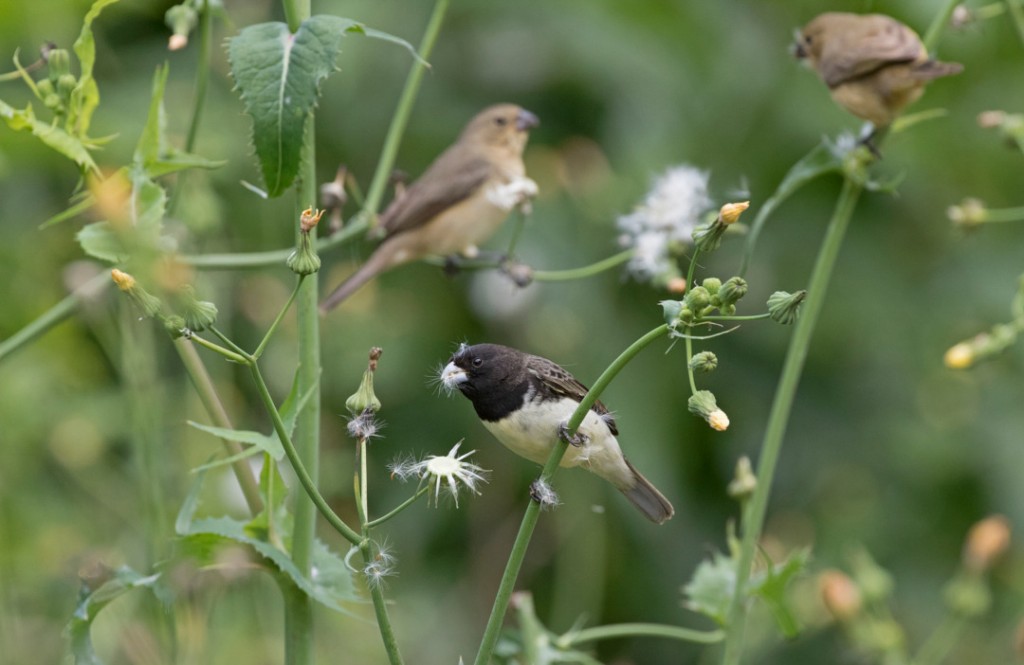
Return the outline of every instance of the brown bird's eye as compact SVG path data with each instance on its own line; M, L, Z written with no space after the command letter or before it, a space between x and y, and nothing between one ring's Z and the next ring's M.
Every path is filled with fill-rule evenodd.
M474 367L480 367L483 363L483 359L480 357L474 357L472 361L473 368Z
M504 117L498 116L500 117L495 118L495 123L499 126L504 126L507 124L508 120Z

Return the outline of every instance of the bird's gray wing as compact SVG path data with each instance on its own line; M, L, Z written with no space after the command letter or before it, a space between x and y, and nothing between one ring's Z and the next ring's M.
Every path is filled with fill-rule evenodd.
M482 157L467 158L462 151L449 149L436 160L421 177L410 186L403 195L392 202L380 218L386 237L405 232L421 226L446 209L468 198L491 177L492 169L490 162Z
M913 62L922 55L923 48L920 41L910 29L898 22L887 17L878 17L871 29L857 35L855 39L844 39L832 41L827 45L820 60L824 82L830 87L835 87L849 81L869 74L881 68L892 64Z
M528 356L527 363L528 370L539 379L544 389L552 396L567 397L578 402L582 400L588 391L587 387L576 379L573 375L563 368L551 361L538 356ZM591 410L600 416L608 426L613 435L618 435L617 425L610 413L603 403L598 400L594 404Z

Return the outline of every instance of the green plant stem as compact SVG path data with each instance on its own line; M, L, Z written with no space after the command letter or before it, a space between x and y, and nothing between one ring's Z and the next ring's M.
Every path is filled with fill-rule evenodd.
M235 429L218 395L211 379L194 346L182 338L174 340L174 346L179 355L200 400L210 418L216 426L227 429ZM258 482L251 468L245 459L240 459L230 464L251 514L254 516L263 511L263 502L259 492ZM243 448L238 442L220 439L229 457L243 453Z
M299 276L297 280L296 285L285 304L281 309L257 348L253 353L252 357L257 360L261 357L266 347L280 323L288 311L298 294L305 276Z
M688 291L692 288L695 271L697 264L697 259L700 253L700 249L694 245L687 273L685 287Z
M359 470L355 479L357 490L357 511L361 526L362 538L359 548L365 567L373 561L374 555L370 537L370 524L368 517L367 440L363 438L358 441L357 448L358 457L356 467ZM380 634L391 665L402 665L403 661L387 609L387 605L383 593L383 584L371 581L368 584Z
M1014 208L990 209L985 209L984 214L983 223L992 223L1013 222L1024 221L1024 207L1016 207Z
M286 454L301 485L312 502L332 527L347 540L354 545L359 546L362 542L362 537L350 527L332 510L318 490L313 480L299 456L295 446L287 432L282 419L259 369L258 362L249 364L250 370L265 408L272 420L274 428L282 443Z
M104 271L85 283L34 320L10 337L0 342L0 361L36 339L41 337L52 328L71 316L75 310L84 300L95 297L112 284L109 271Z
M747 616L746 607L747 601L746 588L762 530L776 465L779 458L786 428L813 332L826 298L828 285L848 224L862 188L851 179L846 179L816 261L808 289L808 296L790 342L764 436L757 471L757 487L746 509L742 523L742 540L735 587L729 609L726 643L723 665L738 665L742 652Z
M209 341L195 334L193 334L188 337L189 340L217 353L234 362L241 364L248 364L251 360L247 357L239 354L226 348Z
M940 665L959 639L966 625L966 621L961 615L950 613L945 616L943 620L921 647L912 661L912 665Z
M571 269L557 270L540 270L534 271L533 276L534 281L544 281L549 282L574 280L587 278L613 268L626 262L634 256L635 250L631 248L589 265Z
M191 153L195 147L204 103L208 87L213 34L212 27L212 11L210 5L210 0L203 0L199 9L198 41L199 45L192 112L185 144L185 152ZM168 214L173 215L177 208L187 175L187 171L183 171L178 176L168 209Z
M746 315L736 316L732 315L728 316L720 315L711 315L702 317L701 321L723 321L727 322L740 321L746 321L761 320L770 318L770 313L764 313L756 315Z
M559 646L570 647L588 642L625 637L643 636L658 637L702 644L712 644L722 641L725 635L724 631L720 630L704 631L669 625L636 623L608 625L584 629L568 634L557 640Z
M923 39L924 46L929 53L933 53L944 30L949 25L953 13L960 0L947 0L945 4L934 18L927 31Z
M437 0L418 50L419 58L413 62L400 98L399 103L391 122L376 170L367 193L366 204L362 212L363 220L358 220L364 224L374 225L387 183L397 155L398 148L407 125L426 68L426 64L433 49L449 4L449 0Z
M250 354L239 346L224 333L212 324L209 329L227 348L244 357L251 359Z
M1007 10L1010 15L1015 28L1023 45L1024 43L1024 9L1020 0L1004 0Z
M684 336L685 343L686 359L688 376L691 392L691 394L696 394L697 390L695 379L694 370L691 365L691 363L693 356L693 350L692 337L688 335Z
M527 507L518 533L512 547L481 642L474 665L487 665L495 647L514 586L540 512L540 504L531 499ZM651 343L669 332L669 326L663 323L635 341L608 366L584 397L568 421L567 426L570 435L574 434L593 405L614 378L636 354ZM547 483L556 471L568 445L566 441L558 439L542 470L539 481Z
M418 489L414 495L383 516L367 522L366 526L370 529L374 528L386 522L397 515L402 511L410 506L430 490L429 485L424 485Z

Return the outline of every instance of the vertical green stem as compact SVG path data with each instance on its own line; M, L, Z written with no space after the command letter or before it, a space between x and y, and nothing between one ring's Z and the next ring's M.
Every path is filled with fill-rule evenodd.
M414 62L407 78L397 109L390 125L376 170L367 195L364 210L372 221L379 209L387 182L396 157L400 141L408 122L426 67L424 63L431 54L450 0L437 0L420 45L418 53L421 59Z
M530 540L539 516L540 504L530 499L503 574L474 665L487 665L497 642L508 604ZM633 357L652 342L668 333L668 324L662 324L637 340L625 350L606 368L571 416L567 425L570 434L574 433L603 391ZM558 439L540 474L540 482L548 482L555 472L564 454L568 444Z
M217 393L212 381L193 344L180 337L173 343L179 355L198 395L208 415L216 426L227 429L234 429L229 417ZM236 460L231 465L251 514L255 516L263 510L263 502L260 496L258 482L246 460ZM233 456L242 453L242 447L238 442L222 439L223 444L229 456Z
M780 379L770 413L757 470L758 483L742 521L743 534L735 588L730 606L723 665L738 665L741 657L747 618L747 601L746 588L764 521L775 469L781 450L784 435L813 332L826 297L828 284L850 219L862 188L848 178L843 186L813 271L808 289L808 296L790 342Z
M1024 43L1024 9L1020 0L1004 0L1006 6L1015 28L1022 43Z
M308 403L298 416L294 441L297 455L315 485L318 477L319 453L320 392L319 387L320 363L319 319L317 308L318 290L318 276L314 274L302 280L296 300L298 335L298 394L312 393ZM296 588L283 588L285 599L285 665L306 665L313 662L314 640L313 631L312 600ZM298 182L296 186L296 202L293 223L296 229L296 245L299 241L299 225L295 224L304 209L316 204L315 140L315 114L311 111L307 117ZM292 536L292 559L298 569L306 576L310 575L314 540L316 508L308 496L297 495ZM282 0L289 29L294 33L311 14L311 0ZM315 230L310 239L315 241Z

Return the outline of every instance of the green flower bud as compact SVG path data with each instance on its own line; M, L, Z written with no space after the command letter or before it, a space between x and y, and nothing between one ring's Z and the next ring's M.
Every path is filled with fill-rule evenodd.
M175 315L162 318L165 329L172 338L173 339L177 339L183 336L186 329L185 321L183 317L176 315Z
M864 600L869 604L885 602L891 595L894 587L892 576L884 569L877 564L866 550L861 549L855 552L852 558L851 565L853 572L853 576L861 592Z
M725 316L732 316L736 314L736 306L733 304L724 304L720 306L720 313Z
M218 310L212 302L198 300L194 287L187 284L181 287L175 298L175 307L181 310L186 327L194 332L198 332L209 328L216 320Z
M757 486L757 479L752 470L750 459L746 456L742 456L737 462L733 479L729 484L727 489L729 496L739 501L744 501L752 496Z
M718 293L719 299L723 305L733 305L740 299L745 296L748 290L748 284L742 277L734 276L723 283Z
M165 23L172 31L173 35L169 42L169 49L173 51L183 48L187 45L189 33L194 29L198 21L198 12L186 2L169 8L165 14Z
M985 222L989 216L986 208L984 202L976 198L965 198L959 205L950 206L947 210L947 217L958 227L969 230Z
M770 318L779 323L786 325L791 324L797 320L801 303L805 300L807 293L805 289L791 294L787 292L781 291L774 292L769 298L767 302Z
M689 367L691 370L708 373L716 369L718 364L717 356L713 352L705 351L696 354L692 357L689 363Z
M66 101L70 99L72 92L78 84L78 80L71 74L65 74L60 76L57 82L57 92L61 99Z
M960 574L951 581L944 589L944 599L947 606L953 613L965 617L971 618L983 615L990 609L992 601L991 593L982 576L975 574Z
M720 246L722 237L728 227L719 218L709 223L700 226L695 229L692 234L693 241L696 248L705 253L713 251Z
M67 49L54 49L49 51L46 58L48 70L48 77L55 85L63 75L70 75L70 57Z
M160 300L155 296L149 293L138 284L133 276L117 269L113 269L111 272L112 279L121 291L125 292L144 314L147 318L156 316L160 313L162 305Z
M684 298L685 306L695 312L699 312L709 305L711 301L710 294L706 288L702 286L698 286L688 291Z
M666 323L671 326L678 322L681 313L683 309L683 303L679 301L665 300L658 303L662 306L663 312L663 316Z
M718 431L724 431L730 424L728 416L717 405L715 396L709 391L701 390L694 393L688 400L688 408L690 412L705 419L712 428Z
M307 232L300 233L299 247L291 253L286 262L288 267L295 273L303 276L315 273L321 268L321 260L315 250Z
M710 277L703 280L701 284L708 292L712 296L716 295L723 284L719 278Z
M36 87L39 93L39 97L42 99L50 95L55 94L55 90L54 83L47 79L42 79L36 83Z
M685 323L689 323L692 322L694 317L693 312L690 308L684 306L679 315L679 320Z
M373 380L373 375L376 369L379 358L382 352L379 347L373 347L370 352L368 368L364 373L358 390L346 400L346 407L355 417L367 411L377 412L382 406L374 391Z

